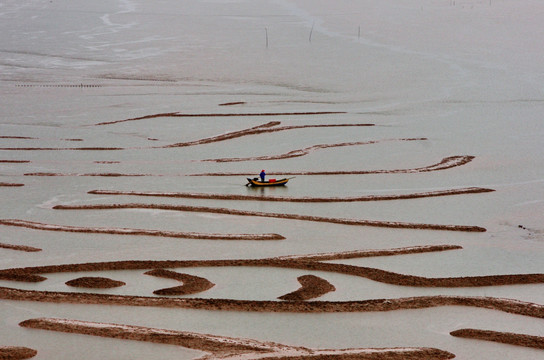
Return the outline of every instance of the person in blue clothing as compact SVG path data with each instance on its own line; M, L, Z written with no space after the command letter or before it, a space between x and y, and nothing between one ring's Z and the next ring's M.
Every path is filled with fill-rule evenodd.
M266 181L265 180L265 176L266 176L265 170L262 170L260 173L260 177L262 182Z

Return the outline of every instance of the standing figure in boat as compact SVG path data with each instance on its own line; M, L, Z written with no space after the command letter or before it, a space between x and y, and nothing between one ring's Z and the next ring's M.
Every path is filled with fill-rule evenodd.
M265 170L261 170L260 175L261 182L264 182L265 181L265 177L266 175Z

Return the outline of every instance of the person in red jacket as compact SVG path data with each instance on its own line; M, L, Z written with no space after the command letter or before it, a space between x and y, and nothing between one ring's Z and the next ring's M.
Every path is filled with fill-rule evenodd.
M265 176L266 176L265 170L262 170L260 173L260 177L262 182L266 181L265 180Z

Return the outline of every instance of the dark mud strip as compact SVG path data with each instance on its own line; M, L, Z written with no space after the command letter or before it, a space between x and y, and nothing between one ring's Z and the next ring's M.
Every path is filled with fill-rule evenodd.
M139 261L135 260L129 261L122 261L43 266L22 268L15 268L0 270L0 279L5 280L32 282L39 282L47 279L39 274L70 272L128 270L179 268L210 267L263 267L295 269L309 271L321 271L360 277L383 283L401 286L424 287L446 287L450 288L534 284L544 284L544 274L530 274L496 275L440 278L429 278L419 276L400 274L375 268L321 262L313 260L300 258L293 259L279 258L255 259L209 260L201 260ZM334 259L330 255L327 260Z
M178 273L173 271L162 269L157 269L149 271L143 274L164 278L173 279L182 282L183 285L174 287L156 290L153 293L157 295L186 295L198 293L205 291L216 285L204 278L187 274Z
M435 171L449 169L455 167L464 165L470 162L474 159L474 156L463 155L465 156L453 156L444 158L438 163L429 166L416 168L406 169L380 170L361 170L339 171L305 171L295 172L275 171L269 172L269 175L280 174L287 176L288 175L355 175L380 174L416 173ZM188 176L243 176L254 175L254 172L244 172L242 173L204 173L192 174Z
M26 347L4 346L0 346L0 360L17 360L28 359L33 357L37 355L37 351Z
M544 305L510 299L486 297L446 296L429 296L387 299L377 299L353 301L270 301L248 300L218 299L186 298L156 297L132 296L91 293L71 292L57 292L26 290L4 287L0 287L0 299L22 301L29 301L55 303L94 304L105 306L110 305L156 307L175 308L182 308L219 311L272 312L295 313L367 312L389 311L415 309L422 309L445 306L463 306L490 309L508 313L538 318L544 318Z
M306 128L340 127L353 126L373 126L373 124L334 124L312 125L305 125L287 126L277 127L281 122L277 121L273 121L250 128L232 132L212 137L191 141L156 147L151 148L168 148L192 146L217 142L223 141L245 136L256 135L266 133L290 130ZM32 148L0 148L0 150L24 150L28 151L33 150L85 150L89 151L94 150L98 151L99 150L105 151L114 150L125 150L125 148L90 147L74 148Z
M427 138L403 138L399 139L389 139L372 141L356 142L348 142L332 144L320 144L301 149L294 150L278 155L263 156L239 158L227 158L205 159L200 161L207 162L232 162L255 161L259 161L278 160L299 157L307 155L314 151L324 149L351 146L356 146L376 144L387 141L418 141L427 140Z
M118 228L79 227L48 224L15 219L0 219L0 225L11 226L16 226L38 230L67 232L84 233L113 234L118 235L136 235L179 238L194 239L219 240L282 240L286 238L278 234L221 234L209 233L181 232L157 230Z
M0 182L0 187L21 187L25 185L21 183L8 183Z
M30 163L30 161L28 160L0 160L0 163L11 163L15 164L26 163Z
M27 173L23 174L24 176L45 177L54 177L58 176L59 177L70 176L93 177L134 177L155 176L162 176L164 175L144 174L133 174L111 173L82 173L84 174L76 173L55 173L39 172L34 173Z
M468 232L485 232L487 229L476 226L430 224L401 222L366 220L347 219L293 214L267 213L263 212L246 211L233 209L190 206L183 205L149 204L127 203L129 204L106 204L84 205L58 205L53 207L53 209L64 210L104 210L127 209L149 209L175 211L196 212L233 215L242 216L252 216L316 222L321 222L357 226L365 226L391 228L429 230L457 231Z
M408 169L380 170L366 170L334 171L314 172L310 171L298 172L286 172L276 171L267 173L270 175L279 174L286 175L356 175L379 174L415 173L417 173L443 170L448 169L466 164L473 160L475 156L453 156L445 158L439 163L424 167ZM85 176L108 177L132 177L155 176L167 176L159 174L133 174L111 173L86 173L82 174L74 173L50 173L38 172L36 173L25 173L24 176ZM186 176L241 176L255 175L255 172L244 172L242 173L204 173L190 174ZM176 176L184 176L186 175L173 175Z
M337 289L327 281L319 277L312 275L304 275L297 278L297 279L302 286L295 291L279 297L277 298L281 300L294 301L299 301L308 300L322 296L329 292L335 291Z
M2 243L0 243L0 248L8 249L13 250L28 252L38 252L43 250L38 248L28 246L18 245L14 245Z
M341 114L345 114L347 112L301 112L267 113L208 113L186 114L176 112L172 113L164 113L148 115L140 117L133 118L121 120L97 123L96 125L98 126L115 124L125 122L156 118L165 117L235 117L260 116L258 117L267 116L296 116L319 115Z
M94 161L94 163L99 164L118 164L121 162L119 161Z
M4 148L0 148L0 150L7 151L110 151L125 150L125 148L113 147L74 147L76 148L70 147L59 147L55 148L49 147L8 147Z
M90 288L94 288L105 289L114 288L126 285L125 282L113 280L108 278L98 277L83 277L75 279L66 282L65 284L72 287Z
M544 337L505 332L499 332L487 330L469 329L460 329L450 333L452 336L465 338L479 340L490 341L507 344L540 349L544 350Z
M39 138L36 138L32 137L18 136L0 136L0 139L20 139L31 140L35 140Z
M246 102L242 101L238 101L240 102L231 102L218 104L218 106L228 106L239 105L246 104Z
M251 128L224 134L216 136L192 141L173 144L160 147L161 148L184 147L205 144L223 141L246 136L283 131L299 129L312 128L348 127L361 127L374 126L374 124L369 124L365 123L361 124L333 124L311 125L303 125L283 126L279 127L280 121L273 121L268 123Z
M421 246L407 247L392 249L361 250L340 252L324 253L304 255L291 255L275 257L274 260L291 260L314 261L322 261L347 259L382 256L389 256L435 252L463 249L462 247L457 245L428 245L426 246Z
M492 192L496 190L486 188L470 187L471 188L452 189L417 193L390 195L372 195L356 197L330 197L326 198L316 197L282 197L272 196L234 195L216 194L194 193L170 192L153 192L131 191L99 190L92 190L88 192L89 194L106 195L140 196L161 197L200 199L226 200L259 201L294 202L302 202L306 203L319 202L352 202L375 201L399 200L432 197Z
M391 256L409 254L433 252L462 249L462 246L450 245L437 245L433 246L420 246L389 249L365 250L302 255L291 255L265 259L250 260L204 261L189 262L185 261L164 261L160 262L152 261L122 261L103 263L91 263L25 268L20 268L0 270L0 279L9 280L31 282L38 282L43 281L47 278L34 274L43 273L70 272L112 270L130 270L156 268L189 267L208 266L270 266L278 261L285 260L316 261L347 259L380 256Z
M430 360L449 359L455 357L451 353L437 349L429 348L342 349L313 349L292 346L271 342L261 342L256 340L244 338L235 338L189 332L118 324L89 322L74 320L47 318L39 318L23 321L18 325L28 328L96 336L119 339L132 340L174 345L206 352L211 354L206 359L218 359L238 357L245 359L288 359L297 360L310 359L379 360Z

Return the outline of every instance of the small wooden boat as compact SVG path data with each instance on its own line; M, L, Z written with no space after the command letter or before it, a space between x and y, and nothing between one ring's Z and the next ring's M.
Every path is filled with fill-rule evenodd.
M249 183L245 185L248 186L257 186L261 187L274 186L284 186L289 180L289 178L277 179L270 179L267 181L262 181L261 182L259 178L247 178L248 182Z

